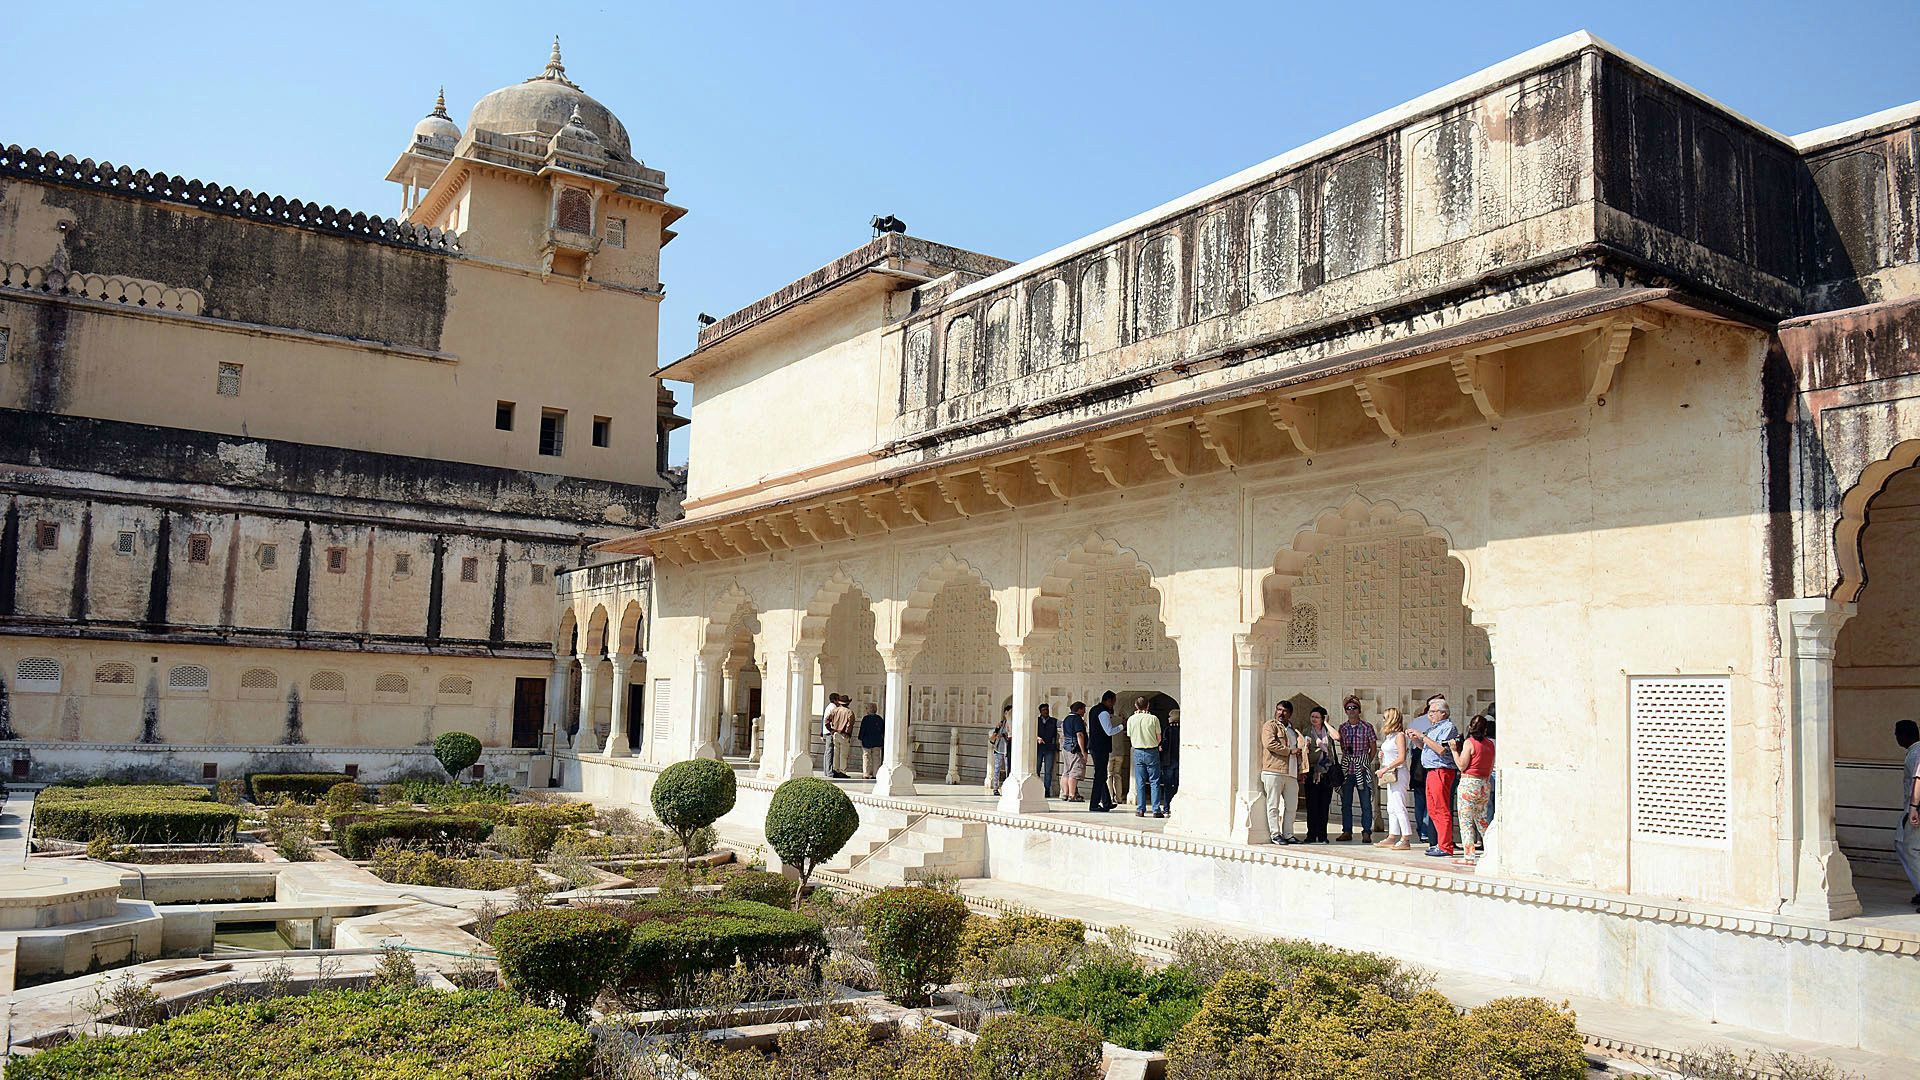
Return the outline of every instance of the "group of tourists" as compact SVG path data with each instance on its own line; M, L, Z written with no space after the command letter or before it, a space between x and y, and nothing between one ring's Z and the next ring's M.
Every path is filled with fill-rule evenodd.
M1047 798L1056 798L1056 778L1060 781L1058 798L1075 804L1084 801L1091 812L1106 812L1126 801L1130 786L1134 792L1136 817L1166 818L1179 785L1179 709L1170 709L1164 720L1150 708L1152 702L1145 696L1134 698L1132 713L1122 720L1116 708L1116 692L1108 690L1090 711L1085 701L1073 701L1065 718L1053 717L1050 704L1039 705L1036 729L1039 776ZM990 752L989 787L997 795L1010 771L1012 744L1011 705L989 734Z
M1315 705L1302 725L1295 723L1293 701L1280 700L1261 730L1262 771L1270 841L1275 844L1329 843L1328 820L1334 791L1341 793L1343 830L1334 840L1352 842L1356 801L1361 824L1360 841L1391 850L1411 850L1417 837L1428 856L1473 865L1493 815L1494 720L1491 712L1475 716L1463 732L1454 722L1445 696L1429 696L1421 713L1408 721L1397 707L1383 710L1378 728L1366 718L1360 700L1349 695L1343 703L1344 722L1332 729L1326 710ZM1383 789L1387 821L1380 840L1374 837L1374 787ZM1296 809L1305 794L1305 837L1295 836Z
M863 776L874 778L881 763L885 723L872 702L865 703L865 715L856 722L853 715L851 698L844 694L829 693L828 706L821 716L822 750L822 773L833 778L847 779L851 776L846 770L858 761ZM856 742L859 754L855 755Z

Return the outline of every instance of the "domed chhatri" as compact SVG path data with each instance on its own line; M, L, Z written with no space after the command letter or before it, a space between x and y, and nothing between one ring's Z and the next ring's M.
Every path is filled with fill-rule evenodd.
M566 126L577 114L580 125L597 136L604 145L622 157L632 157L627 130L608 108L589 95L567 77L556 36L549 61L541 73L521 83L490 92L475 105L466 128L470 131L482 129L505 134L539 133L542 123L549 129Z
M435 149L451 153L460 139L461 129L450 117L447 111L444 90L442 86L432 111L416 125L413 132L416 142L423 142Z

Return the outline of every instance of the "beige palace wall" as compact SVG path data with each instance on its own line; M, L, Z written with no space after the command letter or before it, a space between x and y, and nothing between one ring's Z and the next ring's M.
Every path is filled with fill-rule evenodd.
M1759 434L1762 337L1749 331L1678 319L1637 339L1605 403L1333 453L1155 485L786 553L685 567L659 563L649 663L652 702L667 679L671 733L648 750L653 761L683 756L691 749L694 660L708 629L747 609L757 615L754 652L766 660L767 774L778 774L786 754L787 674L806 610L850 581L871 598L882 654L913 621L911 593L975 574L991 587L1001 643L1033 643L1033 598L1069 552L1120 548L1147 567L1178 655L1184 728L1182 791L1171 830L1201 837L1234 837L1241 814L1233 788L1237 717L1262 716L1284 689L1267 684L1255 702L1236 700L1235 640L1262 620L1261 589L1278 553L1325 513L1356 501L1417 515L1466 566L1464 601L1490 636L1501 725L1499 820L1493 833L1487 872L1576 886L1770 909L1780 901L1776 848L1782 712L1774 673L1777 629L1767 582ZM1692 842L1636 833L1630 805L1628 677L1678 674L1730 677L1732 722L1725 839Z

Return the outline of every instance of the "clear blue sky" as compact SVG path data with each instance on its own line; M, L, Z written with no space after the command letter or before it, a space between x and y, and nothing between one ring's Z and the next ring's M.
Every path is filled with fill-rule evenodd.
M1772 128L1791 134L1920 99L1920 4L1905 2L1511 4L1097 3L528 4L149 5L7 2L0 18L0 140L391 215L400 193L381 179L443 81L457 121L481 94L539 72L553 34L561 34L570 76L624 119L638 156L667 173L671 199L691 209L664 255L661 360L691 348L697 312L727 313L865 242L873 213L897 213L916 235L1017 260L1070 240L1553 38L1582 27Z

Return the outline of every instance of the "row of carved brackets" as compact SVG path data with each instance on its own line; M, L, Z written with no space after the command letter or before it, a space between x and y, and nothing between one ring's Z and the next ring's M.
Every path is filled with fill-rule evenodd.
M987 464L969 463L865 492L835 492L808 503L766 510L754 516L647 538L653 552L678 565L710 562L842 541L1110 490L1248 465L1251 424L1265 423L1284 436L1299 454L1310 457L1320 449L1320 396L1350 390L1387 439L1397 440L1407 433L1406 377L1413 371L1445 364L1488 424L1498 428L1508 410L1508 353L1524 346L1570 337L1582 338L1578 354L1586 400L1603 405L1635 332L1664 326L1662 315L1642 306L1402 361L1316 384L1271 391L1170 416L1157 417L1089 439L1039 447ZM1093 488L1076 491L1075 473L1083 464Z

